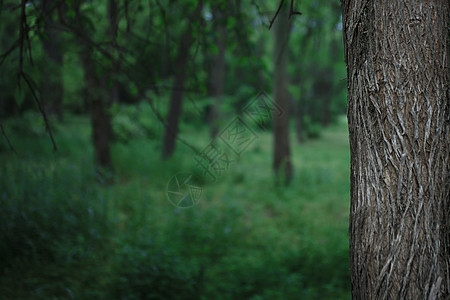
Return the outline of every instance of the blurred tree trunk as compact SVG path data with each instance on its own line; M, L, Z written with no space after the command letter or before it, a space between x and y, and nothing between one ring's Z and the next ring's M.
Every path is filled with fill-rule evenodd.
M13 116L19 113L19 107L14 94L14 90L10 89L17 84L17 79L8 72L1 71L2 70L7 70L7 62L3 62L0 74L0 118L8 117ZM1 22L3 32L13 33L17 28L17 19L20 18L20 12L16 11L15 13L10 12L7 16L3 14ZM7 52L10 48L14 40L15 36L12 34L0 34L0 50L2 54ZM7 7L6 5L2 8L6 11ZM12 2L10 5L13 6Z
M333 76L331 68L325 68L319 71L319 76L320 80L316 81L313 86L314 94L314 100L319 102L318 109L316 113L318 117L318 123L319 121L324 128L329 125L331 121L331 112L330 108L331 102L331 98L333 95L333 84L332 80Z
M350 258L353 299L450 299L450 243L449 170L450 156L449 137L450 133L449 94L449 1L384 1L344 0L342 6L344 39L348 78L348 115L350 135L351 166Z
M218 53L214 55L210 69L210 78L209 95L216 101L209 106L208 122L210 127L210 137L215 138L218 133L219 129L220 108L222 103L222 96L224 92L225 78L225 55L227 32L226 16L222 5L219 5L213 12L213 30L216 36L215 38L218 51Z
M301 144L302 143L304 142L303 127L302 121L303 117L303 114L302 109L300 106L301 104L292 97L291 98L291 105L293 108L295 126L296 132L297 142Z
M44 53L48 59L48 63L42 70L43 72L41 80L40 92L46 112L50 114L55 114L61 122L62 119L63 85L62 75L63 55L61 47L61 43L59 40L59 31L54 26L54 19L53 21L55 7L52 7L57 4L55 1L43 0L42 3L42 10L44 19L42 45Z
M119 54L116 48L117 46L118 24L118 5L117 0L109 0L108 3L109 34L112 46L111 52L116 60L112 62L112 67L111 74L109 74L110 78L111 86L110 84L111 102L114 103L119 102L119 86L120 84L117 78L119 71Z
M187 29L182 36L175 62L175 76L174 83L169 105L166 128L164 136L162 154L162 158L166 159L172 156L175 149L175 143L179 128L179 122L182 109L183 91L186 79L186 70L189 58L189 51L194 41L193 30L193 23L200 19L203 5L203 1L199 0L194 12L188 20L189 23Z
M85 45L81 57L82 65L83 65L86 93L90 106L90 111L95 160L97 166L107 169L112 169L112 166L110 152L110 144L112 132L110 116L107 110L109 106L106 79L105 77L101 78L97 75L96 65L92 57L93 50L90 45Z
M92 137L94 149L94 157L98 172L103 172L103 170L112 170L112 165L110 151L110 145L112 134L111 120L108 110L110 103L110 94L107 88L108 84L105 70L101 70L101 67L94 57L94 46L87 37L89 31L86 28L83 22L79 6L81 2L77 2L75 7L76 13L76 26L78 42L81 47L80 57L84 73L85 89L85 94L90 107L90 112L92 131ZM98 74L103 72L103 75Z
M275 41L274 46L274 99L277 105L282 109L283 112L280 117L274 114L273 119L274 141L274 155L273 166L277 182L286 184L290 182L292 178L293 169L291 160L289 136L289 94L287 89L288 85L288 77L286 65L288 50L288 43L290 34L291 24L288 14L288 6L284 5L275 21L274 28Z

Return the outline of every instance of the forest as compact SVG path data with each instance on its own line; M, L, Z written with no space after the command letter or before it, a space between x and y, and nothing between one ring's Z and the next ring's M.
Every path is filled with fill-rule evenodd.
M129 0L2 0L0 8L0 299L349 299L351 294L349 261L350 159L347 117L347 75L344 52L340 1L310 0L295 1Z

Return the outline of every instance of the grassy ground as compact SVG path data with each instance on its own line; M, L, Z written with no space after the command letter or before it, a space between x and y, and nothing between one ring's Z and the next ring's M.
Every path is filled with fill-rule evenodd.
M175 157L168 161L160 161L160 140L137 139L114 145L112 151L115 170L114 185L103 185L103 179L95 175L91 163L92 154L88 121L82 118L70 117L55 132L60 151L54 155L48 138L43 133L21 133L19 124L9 128L9 138L21 156L14 156L3 140L0 144L0 254L4 259L0 264L0 297L7 299L349 299L348 236L349 186L349 154L346 122L343 118L337 125L323 131L321 138L292 146L295 175L290 187L275 187L271 167L272 140L269 133L259 132L258 137L242 154L240 159L232 163L215 182L210 182L196 166L195 153L178 143ZM194 207L182 209L173 206L167 199L167 182L178 172L194 173L200 180L204 195ZM206 131L186 128L181 136L201 148L209 142Z

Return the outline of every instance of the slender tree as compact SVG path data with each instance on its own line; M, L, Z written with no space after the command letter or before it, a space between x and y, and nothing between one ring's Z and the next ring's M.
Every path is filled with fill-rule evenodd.
M108 19L109 23L108 34L110 37L111 43L113 47L110 51L113 55L115 59L112 63L112 68L109 80L111 81L110 92L111 98L111 102L115 103L119 102L119 82L117 79L120 67L118 58L120 55L117 50L117 45L119 13L118 2L117 0L109 0L107 8L108 14Z
M290 97L287 89L288 85L288 74L286 69L286 65L288 50L288 44L290 33L291 21L288 14L288 6L284 4L274 24L274 34L275 38L274 49L274 84L273 91L275 103L280 107L283 112L280 116L274 115L273 120L274 142L274 153L273 166L276 178L279 182L289 183L292 177L293 170L290 153L289 130L289 107Z
M182 110L183 91L184 89L186 78L186 69L189 59L189 51L194 41L194 22L200 19L203 5L203 1L199 0L194 11L188 20L188 25L181 38L179 45L178 53L175 62L175 70L174 83L169 105L169 110L167 118L167 124L164 136L162 153L162 157L166 159L173 155L175 148L175 143L179 127L179 122Z
M213 6L213 32L215 36L214 40L217 47L217 53L213 56L211 65L209 70L210 74L209 91L209 95L213 98L214 102L209 107L208 121L210 125L210 134L211 138L215 138L219 131L218 120L220 116L220 108L222 101L222 96L224 92L225 82L225 56L227 33L227 29L225 9L225 2L219 2L217 6Z
M108 110L111 101L108 94L106 72L100 75L102 67L95 58L94 54L96 50L92 40L90 40L88 26L86 26L86 20L80 9L81 4L79 1L74 8L76 12L76 27L74 28L77 39L81 48L80 57L84 73L85 88L85 92L90 108L90 112L92 131L92 137L94 148L94 157L96 165L102 169L112 169L112 165L110 151L110 145L112 134L111 119Z
M348 118L350 134L351 170L350 250L352 293L353 299L450 299L450 220L449 169L450 157L449 136L450 132L449 97L449 0L430 1L414 0L409 1L393 0L386 1L344 0L342 7L344 39L348 79Z
M40 89L42 101L45 106L47 113L56 114L59 120L62 120L63 87L63 84L61 78L62 75L61 68L63 64L63 52L61 48L60 34L58 29L56 29L54 18L55 12L55 5L62 5L56 1L44 0L42 2L41 0L43 20L43 31L42 46L45 54L48 59L46 63L46 67L42 69L43 74Z

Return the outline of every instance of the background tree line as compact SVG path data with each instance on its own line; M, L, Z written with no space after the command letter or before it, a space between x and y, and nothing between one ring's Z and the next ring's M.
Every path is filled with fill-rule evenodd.
M172 1L162 0L140 1L123 0L99 1L24 1L0 1L0 122L1 126L0 155L0 298L21 299L73 298L80 299L214 299L284 298L325 299L349 298L350 290L348 263L347 219L349 184L347 127L342 116L346 108L345 75L339 5L325 1L300 1L293 8L303 14L293 16L284 25L285 7L268 30L279 4L267 1ZM239 157L227 149L228 161L218 160L226 169L214 169L215 182L196 163L210 145L224 146L223 135L235 119L255 136ZM195 206L188 209L173 206L168 199L169 184L178 172L186 172L199 178L202 196ZM248 113L251 104L261 115L254 119ZM317 223L322 219L334 219L333 225Z
M0 112L0 208L0 291L8 298L178 299L348 299L350 291L354 299L447 299L449 292L449 221L448 148L449 116L448 97L449 2L397 1L382 2L310 0L297 2L183 0L33 1L1 1ZM200 198L194 209L187 210L166 200L172 195ZM199 186L179 181L180 169L195 177Z
M96 165L111 170L110 144L131 127L138 126L130 117L128 125L120 115L125 107L149 105L152 111L148 117L154 128L146 128L162 140L161 156L168 159L173 153L179 133L180 123L207 125L213 138L228 115L237 114L258 92L263 91L277 100L285 101L283 107L289 119L295 120L298 141L319 135L321 127L326 126L345 111L345 81L340 81L345 75L342 60L337 59L342 51L340 31L339 4L321 5L320 1L303 2L302 9L305 17L289 19L292 24L271 35L267 26L276 9L267 3L247 3L240 1L183 1L177 4L163 1L122 1L113 0L102 3L87 1L26 1L21 4L5 1L2 7L2 73L1 119L24 114L41 106L43 113L52 119L45 123L50 133L56 122L63 122L65 114L90 114ZM275 52L282 49L286 67L282 78L278 74ZM283 82L284 96L272 89ZM284 35L291 36L290 41L277 38Z

